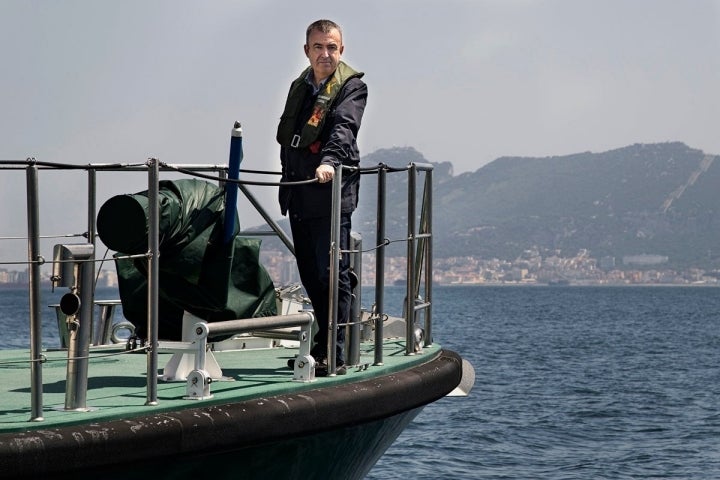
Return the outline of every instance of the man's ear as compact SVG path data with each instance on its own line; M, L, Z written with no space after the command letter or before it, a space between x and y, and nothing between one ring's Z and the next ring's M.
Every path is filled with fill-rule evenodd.
M304 46L304 52L307 58L308 57L309 59L309 47L306 43Z

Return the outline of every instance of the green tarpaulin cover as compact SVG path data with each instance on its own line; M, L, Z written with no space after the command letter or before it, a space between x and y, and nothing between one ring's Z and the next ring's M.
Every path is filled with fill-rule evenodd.
M237 237L237 218L235 233L229 243L223 244L224 190L208 182L194 179L160 181L159 201L160 219L159 296L159 338L170 340L181 340L182 317L185 310L209 322L272 315L276 314L275 289L272 281L259 261L260 240ZM97 218L98 235L106 246L117 252L115 256L123 314L136 328L137 336L146 339L147 325L147 258L127 259L122 256L145 253L148 249L148 193L144 192L115 196L103 204Z

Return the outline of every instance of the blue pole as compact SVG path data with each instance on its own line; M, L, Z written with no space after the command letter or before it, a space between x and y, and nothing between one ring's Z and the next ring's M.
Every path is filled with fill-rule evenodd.
M229 244L233 239L233 235L235 228L235 220L237 208L238 184L227 182L225 188L226 189L225 200L224 235L224 243ZM241 124L236 121L233 128L231 138L228 171L228 180L235 180L239 179L240 164L243 158L242 139L242 133Z

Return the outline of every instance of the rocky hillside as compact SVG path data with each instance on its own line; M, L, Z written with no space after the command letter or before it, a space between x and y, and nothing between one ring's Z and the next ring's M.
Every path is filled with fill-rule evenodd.
M720 156L710 155L679 142L654 144L638 144L601 153L587 152L564 156L536 158L502 157L473 172L454 176L451 164L430 162L412 148L381 149L362 158L361 166L370 167L380 163L400 168L412 163L429 163L433 165L434 229L434 257L469 256L513 260L529 249L571 257L584 248L595 258L610 256L619 259L628 255L660 255L669 257L668 266L720 268ZM387 175L387 239L404 239L407 210L407 171ZM377 185L375 176L363 175L361 182L360 205L353 218L354 229L362 232L366 248L375 242L375 205ZM405 245L399 242L391 246L390 254L404 254Z
M634 145L601 153L586 152L565 156L538 158L502 157L472 173L453 176L450 163L434 163L434 203L435 257L474 255L487 258L514 259L527 249L537 248L541 251L560 251L560 255L575 255L579 249L588 249L594 257L651 254L667 256L671 265L717 267L720 260L720 156L709 155L680 143ZM407 174L392 174L388 189L388 237L401 237L405 234L396 225L405 221L407 201L405 190ZM377 151L363 158L363 166L384 163L391 166L404 166L411 162L430 163L412 148L396 148ZM361 204L353 223L369 238L374 238L373 209L366 207L376 194L374 179L362 177Z

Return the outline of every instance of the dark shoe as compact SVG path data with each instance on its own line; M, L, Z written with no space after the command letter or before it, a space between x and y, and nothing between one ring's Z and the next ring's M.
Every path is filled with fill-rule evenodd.
M315 377L327 377L329 373L328 366L327 364L318 364L315 369ZM336 375L346 375L347 371L345 365L336 366Z

